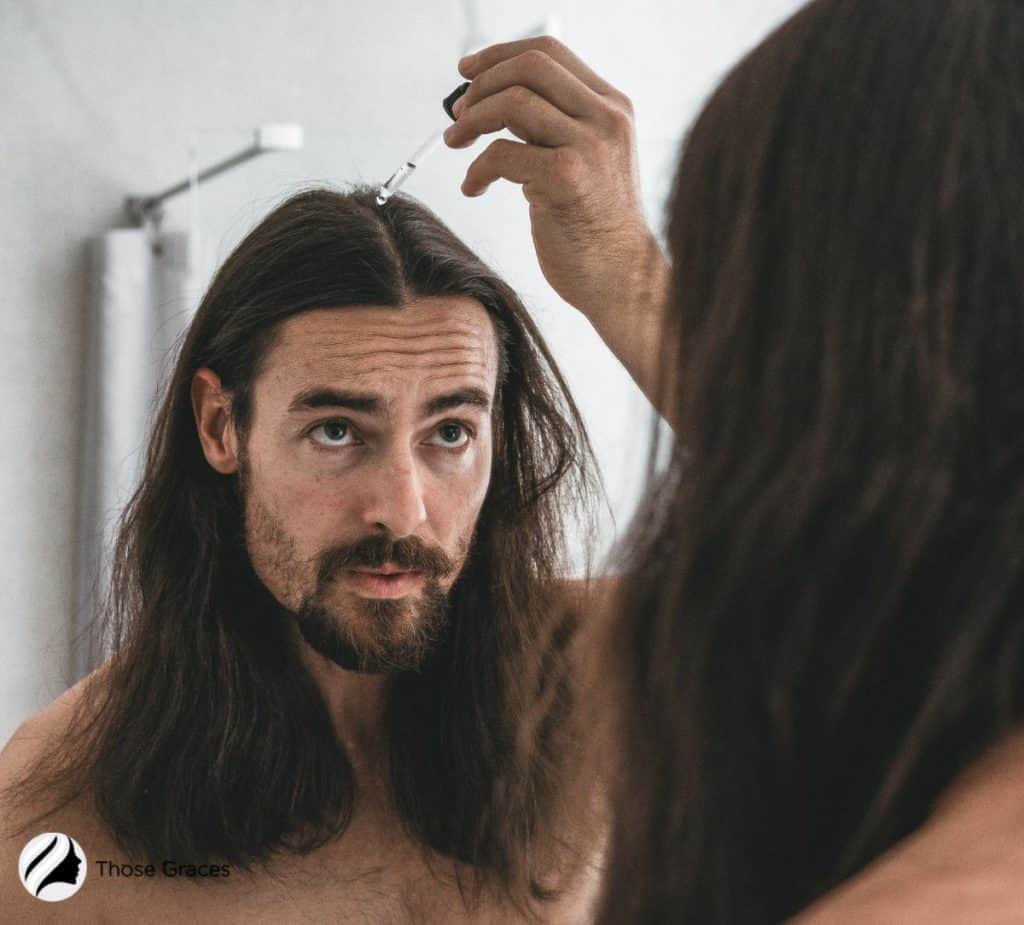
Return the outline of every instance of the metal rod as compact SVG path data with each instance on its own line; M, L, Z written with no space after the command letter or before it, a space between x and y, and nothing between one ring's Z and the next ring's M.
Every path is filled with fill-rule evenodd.
M254 145L220 162L198 173L195 182L200 183L266 151ZM154 196L149 198L154 204L158 204L189 189L191 184L189 178Z
M126 198L126 208L133 220L140 224L144 224L148 218L159 218L162 204L167 200L188 190L192 182L187 179L157 194L148 196L131 196ZM256 144L198 173L195 183L201 183L243 162L270 150Z

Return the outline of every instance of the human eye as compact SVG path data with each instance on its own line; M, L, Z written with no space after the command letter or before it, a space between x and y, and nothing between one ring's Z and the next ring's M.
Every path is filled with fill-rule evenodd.
M309 435L320 447L333 448L353 445L357 442L351 423L343 419L325 421L315 426L309 431Z
M460 449L467 445L473 435L466 425L456 421L446 421L438 426L433 432L432 437L425 442L430 445L442 447L448 449Z

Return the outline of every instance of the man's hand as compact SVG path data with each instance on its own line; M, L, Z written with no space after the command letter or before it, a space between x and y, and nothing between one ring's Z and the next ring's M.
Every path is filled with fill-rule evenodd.
M656 345L667 280L667 264L642 214L631 104L628 98L601 78L561 43L547 36L491 46L460 61L459 70L473 85L455 105L457 120L444 135L451 147L466 147L482 135L507 129L521 140L495 139L470 166L461 189L468 196L479 196L498 178L521 184L529 204L532 234L541 269L558 295L583 312L649 395L656 376Z
M444 134L448 145L464 148L482 135L507 129L523 141L495 139L469 168L461 189L468 196L479 196L498 178L521 184L530 209L533 237L542 271L560 297L587 314L604 300L609 289L621 289L620 275L628 275L643 256L650 235L640 205L632 110L629 99L602 79L558 41L546 36L492 46L462 60L459 71L473 83L455 107L458 119Z

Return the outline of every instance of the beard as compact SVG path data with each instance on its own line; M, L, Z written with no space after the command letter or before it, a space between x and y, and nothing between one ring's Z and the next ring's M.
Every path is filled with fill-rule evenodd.
M377 672L417 671L448 627L448 597L445 587L450 587L464 560L468 542L461 544L458 562L437 546L430 546L416 537L397 538L385 533L370 535L352 543L333 545L314 558L315 572L312 589L308 589L310 560L300 557L295 539L285 529L283 523L253 492L246 461L243 455L238 486L245 522L245 543L253 569L268 591L294 618L301 637L315 651L348 671ZM424 583L420 592L395 599L365 598L334 588L335 580L345 569L374 569L388 565L423 573Z
M381 535L367 537L352 544L331 547L319 556L315 591L303 598L294 614L300 634L312 649L347 670L366 672L416 671L442 636L448 624L447 595L440 584L443 579L455 573L457 567L446 554L414 537L396 539ZM334 578L342 570L356 568L379 568L386 565L422 572L426 580L420 595L396 599L372 599L350 595L342 611L332 610L328 602Z

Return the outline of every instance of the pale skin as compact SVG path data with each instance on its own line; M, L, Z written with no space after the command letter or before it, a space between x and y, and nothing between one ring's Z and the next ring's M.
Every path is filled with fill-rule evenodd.
M275 547L258 531L246 532L251 558L262 581L281 603L292 608L313 581L313 559L324 547L378 532L417 539L462 563L489 484L493 448L490 421L498 367L497 340L488 314L471 298L417 299L399 308L374 306L307 311L284 322L254 385L253 415L244 445L230 414L230 397L212 369L198 370L191 389L197 430L206 460L217 472L231 476L247 458L249 494L289 540ZM379 749L382 677L347 671L301 642L304 659L320 689L355 771L360 796L351 826L338 840L308 855L272 857L267 870L233 871L227 879L203 882L160 876L130 880L99 877L95 866L81 891L61 904L33 900L12 874L27 836L0 841L0 906L18 922L80 921L111 923L371 922L376 923L514 923L524 916L490 893L474 906L460 896L454 862L429 853L409 839L390 805ZM0 756L0 788L12 781L53 735L63 730L86 682L103 683L103 668L21 726ZM359 599L381 597L415 600L423 585L415 573L343 574L330 586L328 604L337 619L360 619ZM44 830L68 832L82 844L90 861L129 862L86 802L77 801L46 820ZM594 884L585 883L543 909L544 923L587 922ZM31 808L4 806L0 817L13 825Z
M521 185L529 206L532 234L541 267L554 289L588 319L659 410L674 424L673 410L657 387L660 332L670 272L642 215L638 187L631 102L556 39L542 37L491 46L460 61L459 70L473 85L454 107L459 120L445 132L449 145L462 148L489 134L506 128L521 141L497 139L470 166L461 188L467 196L480 196L499 178ZM1024 735L1009 736L971 768L941 797L930 820L879 860L793 920L793 925L862 925L867 922L900 925L1007 925L1024 921Z

